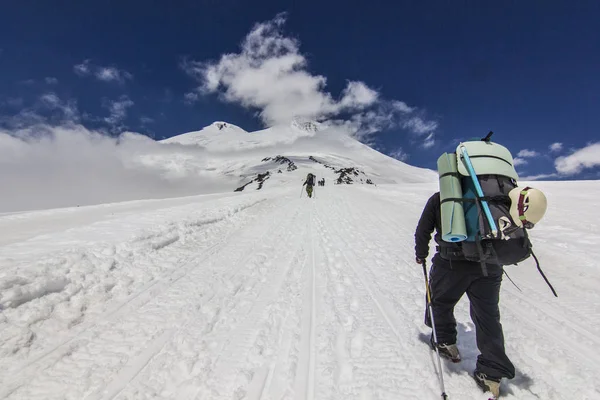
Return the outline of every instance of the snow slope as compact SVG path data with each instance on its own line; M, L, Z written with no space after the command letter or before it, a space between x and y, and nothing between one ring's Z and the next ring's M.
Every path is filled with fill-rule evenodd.
M423 324L424 283L421 268L413 262L414 228L426 199L438 186L434 183L408 183L384 185L331 185L317 189L315 199L300 198L298 181L265 190L0 215L0 399L440 399L435 359L420 337L429 333ZM590 399L598 397L600 306L599 281L600 227L595 214L600 196L599 182L537 182L549 197L550 207L546 219L531 232L536 252L560 297L554 299L531 261L506 269L521 291L505 280L501 295L501 311L508 353L517 368L517 378L501 386L506 399ZM488 399L475 386L468 375L476 361L475 335L468 314L468 302L463 299L456 308L462 364L443 364L449 399Z

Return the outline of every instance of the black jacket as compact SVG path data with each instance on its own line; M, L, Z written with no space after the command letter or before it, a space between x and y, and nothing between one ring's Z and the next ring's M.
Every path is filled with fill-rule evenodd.
M440 234L441 230L441 210L440 195L437 191L429 199L423 211L415 233L415 253L417 258L425 260L429 254L429 245L433 231L436 231L434 239L438 246L435 256L433 258L433 264L453 268L458 267L481 268L480 263L466 260L462 254L460 243L451 243L443 241Z
M309 175L303 184L303 186L307 185L310 186L314 186L314 179L315 179L314 175Z

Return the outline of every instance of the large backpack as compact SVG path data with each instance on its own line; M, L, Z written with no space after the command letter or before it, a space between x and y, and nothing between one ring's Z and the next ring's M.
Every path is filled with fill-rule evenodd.
M306 181L308 186L314 186L314 181L315 177L312 173L308 173Z
M461 177L463 190L465 221L467 232L467 239L461 243L462 251L466 259L474 261L503 265L517 264L531 256L531 246L526 229L517 226L510 215L510 200L508 193L517 186L515 180L506 176L489 174L477 177L487 202L489 209L497 227L497 235L493 236L475 189L474 183L470 177Z
M461 143L455 153L444 153L438 161L438 170L440 174L440 192L442 207L442 236L443 240L460 245L462 254L468 260L480 262L484 271L487 264L509 265L523 261L531 256L531 244L525 229L515 224L510 213L510 200L508 193L517 186L518 176L514 168L512 155L505 147L489 141L489 137L484 140ZM497 229L492 232L489 215ZM478 184L484 196L478 196Z

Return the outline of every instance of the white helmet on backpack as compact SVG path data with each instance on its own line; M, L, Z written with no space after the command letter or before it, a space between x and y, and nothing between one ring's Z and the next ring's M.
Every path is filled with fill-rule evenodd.
M510 215L517 226L530 229L543 218L547 208L547 200L544 194L540 190L529 187L516 187L509 192L509 196L511 200Z

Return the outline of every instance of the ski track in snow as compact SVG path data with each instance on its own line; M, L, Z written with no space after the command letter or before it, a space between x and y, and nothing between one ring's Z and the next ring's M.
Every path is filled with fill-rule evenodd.
M91 241L81 255L100 254L95 266L107 264L106 270L116 274L114 267L144 272L142 282L133 283L118 296L101 295L98 305L83 302L84 310L61 323L66 309L94 294L93 285L63 298L75 277L54 281L40 289L2 294L3 310L1 344L0 399L186 399L290 400L295 399L439 399L441 393L435 355L421 339L430 332L423 324L425 291L421 267L414 263L414 228L432 186L415 184L409 189L337 187L317 188L317 199L297 198L297 189L228 200L235 211L215 211L211 217L197 217L194 223L159 226L113 249L102 259L104 248ZM573 258L544 245L560 228L550 226L533 239L547 274L562 297L555 301L531 264L506 269L524 292L520 292L506 280L502 287L501 312L508 353L517 368L517 378L502 384L503 399L592 399L600 394L597 378L600 358L594 350L600 343L595 332L599 326L598 295L587 290L599 281L576 280L559 264ZM462 363L442 365L449 399L487 399L470 378L477 357L474 329L469 317L468 301L463 299L456 307ZM17 268L28 261L23 249L32 243L43 243L45 237L34 237L22 243L5 238L8 244L0 254ZM55 260L73 253L38 251L39 265L64 266ZM30 285L41 278L27 275L2 281L3 290ZM18 310L27 310L28 317L18 318ZM47 326L59 329L55 338ZM98 275L100 284L110 278ZM209 211L212 202L202 203ZM592 276L588 269L580 272Z

